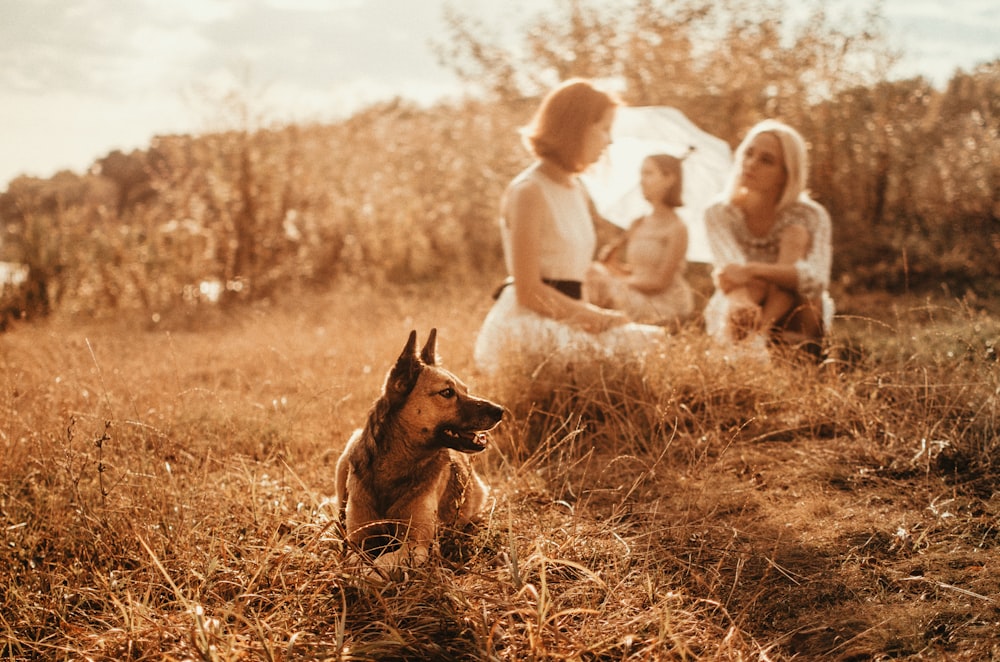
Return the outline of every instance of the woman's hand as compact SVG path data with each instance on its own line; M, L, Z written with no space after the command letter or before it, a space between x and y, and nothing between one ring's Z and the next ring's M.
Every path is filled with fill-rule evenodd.
M581 328L590 333L597 334L627 323L629 321L625 314L620 311L605 309L588 305L583 315L577 317L576 320Z
M601 312L601 318L598 323L597 328L594 332L599 333L625 324L629 321L627 317L623 312L619 311L606 310Z
M748 265L734 264L727 264L717 269L715 273L715 279L718 286L723 292L728 293L738 288L744 287L750 284L755 277L751 269Z

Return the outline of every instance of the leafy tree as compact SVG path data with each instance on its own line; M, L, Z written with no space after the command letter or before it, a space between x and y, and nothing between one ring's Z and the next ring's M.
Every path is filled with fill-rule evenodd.
M117 188L117 212L119 217L123 216L130 207L150 200L155 194L150 185L150 179L143 152L135 150L127 155L119 150L114 150L96 162L96 170L103 176L113 181Z
M821 3L813 4L798 24L789 21L790 10L781 0L633 0L632 4L611 6L591 0L559 0L553 13L538 13L525 29L522 45L498 43L492 33L454 8L446 9L447 40L437 45L438 57L467 82L479 85L496 100L506 101L538 96L560 80L574 76L618 80L625 100L634 105L669 105L678 107L704 128L734 143L750 124L765 116L780 117L799 125L814 103L848 88L881 80L897 56L884 45L884 22L877 4L856 20L831 16Z

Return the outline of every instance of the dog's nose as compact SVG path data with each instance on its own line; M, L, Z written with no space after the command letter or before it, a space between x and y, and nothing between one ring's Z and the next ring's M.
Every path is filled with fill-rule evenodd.
M486 401L487 406L488 405L487 409L491 418L497 421L501 420L504 412L504 408L492 402Z

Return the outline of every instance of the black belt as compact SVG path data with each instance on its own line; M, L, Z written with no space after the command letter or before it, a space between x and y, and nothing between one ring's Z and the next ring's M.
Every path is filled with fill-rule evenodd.
M582 299L582 282L574 280L565 280L543 279L543 282L559 291L569 297L578 300Z
M568 280L546 279L542 278L543 282L547 285L557 290L568 297L578 300L582 299L582 281ZM495 301L507 286L512 285L514 281L512 277L507 277L494 291L492 296Z

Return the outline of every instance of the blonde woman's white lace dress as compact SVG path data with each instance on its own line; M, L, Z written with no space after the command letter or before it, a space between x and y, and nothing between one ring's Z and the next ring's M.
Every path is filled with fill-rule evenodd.
M776 221L768 234L757 238L748 230L743 213L738 207L727 202L716 202L705 211L705 222L708 241L713 255L713 263L717 266L752 262L777 263L780 235L784 229L792 225L801 225L808 231L811 245L806 256L795 263L798 280L798 291L805 299L820 299L822 306L822 319L825 331L830 329L835 309L834 302L829 292L832 257L831 221L825 208L811 200L802 199L779 211ZM711 336L723 341L729 341L729 299L717 289L707 303L704 312L706 330Z

